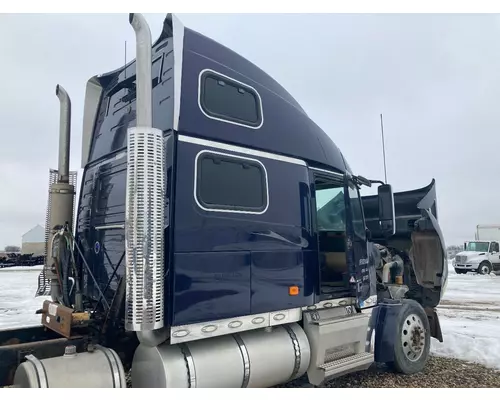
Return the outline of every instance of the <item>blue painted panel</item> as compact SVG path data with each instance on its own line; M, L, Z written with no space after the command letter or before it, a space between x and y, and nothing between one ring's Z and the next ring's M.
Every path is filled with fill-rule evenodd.
M341 153L330 137L313 121L308 116L288 92L272 78L255 65L231 50L208 38L187 28L184 35L184 48L183 59L180 131L211 139L293 156L345 172L347 168ZM199 76L204 69L210 69L253 87L257 90L262 100L263 114L263 125L259 130L210 119L203 114L198 104Z
M318 284L317 241L312 233L308 169L304 166L266 158L250 156L259 160L266 168L269 186L269 207L263 215L204 211L195 202L194 191L195 158L200 151L208 149L199 145L179 141L177 145L174 242L174 308L173 320L175 324L208 321L217 316L232 317L291 308L313 304ZM219 268L231 268L232 262L238 277L230 294L221 293L221 283L216 279L207 279L221 273ZM212 299L208 302L210 313L192 300L200 297L200 292ZM300 286L300 295L289 297L288 286ZM219 152L245 156L241 153L230 153L215 149ZM183 277L182 286L178 279L179 275ZM247 261L242 262L240 256Z
M207 321L251 314L250 303L250 252L208 252L206 253L178 254L174 255L174 282L175 292L173 300L173 325L179 325Z

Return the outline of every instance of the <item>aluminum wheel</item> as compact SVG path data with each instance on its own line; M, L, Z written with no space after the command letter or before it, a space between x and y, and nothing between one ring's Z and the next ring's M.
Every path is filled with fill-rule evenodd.
M407 359L414 362L420 359L424 351L425 345L425 330L421 318L415 314L409 314L404 322L401 334L401 342L403 347L403 351Z

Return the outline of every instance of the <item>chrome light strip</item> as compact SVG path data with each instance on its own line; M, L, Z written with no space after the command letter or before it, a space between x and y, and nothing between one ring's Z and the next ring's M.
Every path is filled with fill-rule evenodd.
M171 333L170 340L172 344L192 341L229 334L290 323L299 321L302 317L302 312L300 308L257 314L200 323L177 326L171 327Z

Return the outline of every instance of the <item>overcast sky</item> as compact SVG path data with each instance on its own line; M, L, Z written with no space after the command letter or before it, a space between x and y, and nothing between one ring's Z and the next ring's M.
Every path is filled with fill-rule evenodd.
M255 63L273 77L293 95L314 121L326 131L341 149L355 173L383 180L379 114L384 113L388 178L396 192L426 186L434 177L437 182L439 219L448 245L472 239L476 223L500 223L500 17L496 15L248 15L234 14L214 15L178 14L184 24L222 43ZM54 87L59 83L70 93L73 106L71 154L71 168L80 170L81 133L84 92L87 78L124 65L124 41L128 42L128 60L135 57L134 36L126 15L12 15L0 14L0 114L2 123L0 157L0 248L10 244L20 244L22 234L38 223L44 224L47 196L48 168L57 168L59 104ZM160 33L164 15L148 15L154 41Z

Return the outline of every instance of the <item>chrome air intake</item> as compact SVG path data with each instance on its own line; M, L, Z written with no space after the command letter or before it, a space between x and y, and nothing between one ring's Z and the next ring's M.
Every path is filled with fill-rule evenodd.
M136 108L137 118L136 127L128 129L127 149L128 159L127 171L125 240L126 252L126 283L125 326L128 331L146 332L164 328L164 229L165 155L162 131L152 128L152 120L151 47L152 47L150 30L143 16L139 14L130 14L129 21L136 34L137 53L136 64ZM141 342L145 340L139 335ZM159 343L149 343L154 345Z

